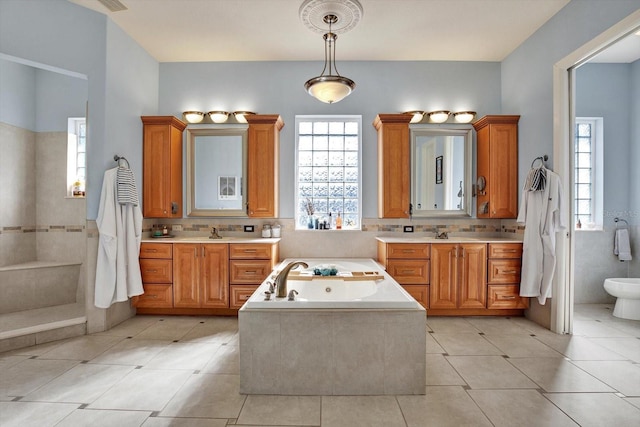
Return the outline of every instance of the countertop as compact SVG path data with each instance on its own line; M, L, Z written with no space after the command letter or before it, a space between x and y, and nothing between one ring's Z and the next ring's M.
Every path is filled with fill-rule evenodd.
M203 243L220 244L237 243L244 244L242 243L257 244L272 244L277 243L281 240L280 238L240 237L223 237L220 239L211 239L207 236L180 236L155 238L148 236L141 239L142 243Z
M437 239L433 236L417 237L390 237L380 236L375 239L384 243L471 243L475 242L480 243L522 243L522 240L515 237L470 237L450 236L446 239Z

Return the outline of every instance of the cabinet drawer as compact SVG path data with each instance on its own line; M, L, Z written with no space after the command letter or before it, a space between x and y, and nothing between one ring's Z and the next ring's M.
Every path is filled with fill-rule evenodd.
M402 285L403 288L417 301L425 308L428 308L429 304L429 285Z
M230 284L259 284L266 279L272 270L270 260L231 260L229 264L230 266Z
M168 259L140 259L140 266L143 283L172 283L172 260Z
M429 284L429 260L389 260L387 263L387 272L399 283L403 285L408 284L425 285Z
M231 259L271 259L272 255L272 245L268 244L243 244L233 243L229 245Z
M141 243L140 250L140 258L161 258L168 259L172 258L172 244L164 243Z
M428 259L430 255L430 244L408 243L391 243L387 245L387 258L418 259Z
M230 309L240 309L242 306L250 297L255 291L259 285L230 285Z
M488 285L488 294L487 309L521 309L528 308L529 304L528 298L519 296L519 285Z
M488 284L501 284L505 283L520 284L521 260L519 259L488 259Z
M173 306L172 285L168 284L144 284L144 294L133 298L133 305L136 307L163 308L170 308Z
M488 258L521 258L522 252L522 243L489 243L489 251Z

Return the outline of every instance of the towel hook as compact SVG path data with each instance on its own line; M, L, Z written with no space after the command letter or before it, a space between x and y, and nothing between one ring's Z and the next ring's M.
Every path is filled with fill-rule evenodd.
M128 160L125 157L121 156L117 155L114 155L114 161L118 162L118 166L120 166L120 160L123 160L125 163L127 168L131 168L130 167Z
M537 157L532 161L531 168L533 168L536 161L539 160L541 161L544 166L544 161L545 163L548 159L549 158L548 155L545 154L545 155Z
M625 226L624 224L623 228L628 228L628 222L624 219L616 217L615 219L614 217L614 221L616 224L616 228L620 228L619 227L618 223L620 222L624 222Z

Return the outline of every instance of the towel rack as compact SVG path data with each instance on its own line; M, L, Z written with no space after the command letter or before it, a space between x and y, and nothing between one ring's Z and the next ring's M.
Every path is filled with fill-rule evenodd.
M614 221L616 224L616 229L621 228L628 228L629 225L627 221L624 219L616 217L615 219L614 217ZM619 227L619 222L624 222L624 225L621 227Z
M548 159L549 158L548 155L545 154L545 155L537 157L532 161L531 168L533 168L536 161L539 160L544 164Z
M128 161L125 157L121 156L120 156L116 154L113 158L114 158L114 161L118 162L118 166L120 166L120 160L122 160L126 163L126 167L129 168L130 168L129 162Z

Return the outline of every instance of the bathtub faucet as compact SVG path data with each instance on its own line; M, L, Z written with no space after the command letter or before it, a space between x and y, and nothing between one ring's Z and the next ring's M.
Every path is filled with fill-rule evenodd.
M276 298L283 298L287 297L287 277L290 271L297 266L301 264L304 268L308 268L308 264L304 262L300 261L296 261L290 263L279 273L275 279L276 293Z

